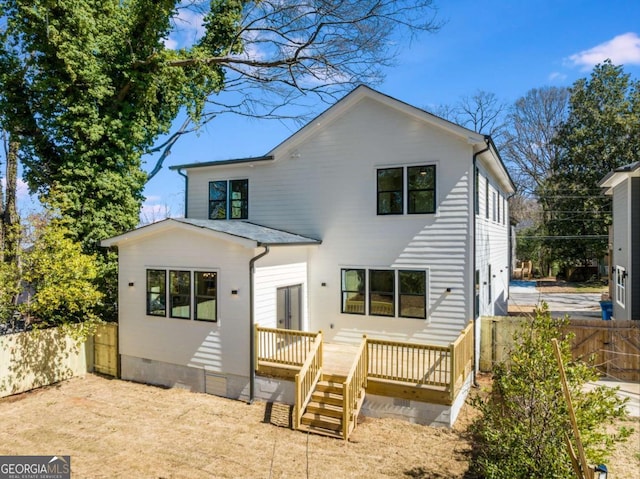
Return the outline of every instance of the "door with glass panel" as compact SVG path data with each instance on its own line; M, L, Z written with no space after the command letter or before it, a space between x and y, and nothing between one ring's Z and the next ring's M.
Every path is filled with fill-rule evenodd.
M302 284L283 287L277 289L277 327L280 328L294 330L301 330L301 317L302 313L301 304L301 300Z

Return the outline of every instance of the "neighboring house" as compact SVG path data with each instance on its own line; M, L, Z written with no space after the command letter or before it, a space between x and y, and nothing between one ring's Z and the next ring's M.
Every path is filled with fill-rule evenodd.
M619 320L640 320L640 161L616 169L608 174L600 181L599 186L605 188L604 193L613 197L612 250L610 256L611 273L612 277L611 298L613 305L613 318Z
M263 157L172 166L186 178L186 219L168 219L104 241L102 245L119 247L120 350L122 378L216 393L225 397L293 401L291 385L254 377L257 341L254 326L322 333L325 343L358 345L363 338L449 347L471 321L474 350L479 351L479 315L506 314L510 263L508 197L515 189L491 139L361 85ZM395 414L412 416L416 422L452 424L466 394L461 394L440 409L416 412L415 395L393 393L383 387L378 397L368 390L363 410L372 415ZM472 379L464 375L467 388Z

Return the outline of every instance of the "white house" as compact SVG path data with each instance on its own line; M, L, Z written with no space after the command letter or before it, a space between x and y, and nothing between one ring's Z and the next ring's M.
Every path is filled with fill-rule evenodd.
M102 245L119 247L120 350L122 378L186 388L237 398L291 401L291 387L255 377L255 326L323 332L323 341L333 344L358 344L363 337L447 347L471 321L476 353L479 348L479 316L505 313L507 305L510 254L509 245L508 197L515 189L491 139L361 85L262 157L172 166L186 178L186 219L168 219L104 241ZM409 409L414 401L377 403L368 391L364 411ZM451 424L464 400L464 394L446 413ZM413 418L421 422L439 422L435 419Z
M611 262L613 283L611 288L613 308L613 318L620 320L640 320L640 161L616 169L608 174L600 181L599 186L605 188L604 193L613 197L613 223L612 227L613 235Z

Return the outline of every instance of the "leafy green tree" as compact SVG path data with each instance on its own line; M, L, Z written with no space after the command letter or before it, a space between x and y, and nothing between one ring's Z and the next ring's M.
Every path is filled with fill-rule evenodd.
M581 438L589 462L595 464L604 463L613 443L626 437L630 431L622 429L616 436L606 434L604 428L612 419L624 416L624 400L617 397L613 388L599 387L587 392L584 387L586 382L597 380L597 370L582 361L572 361L569 338L563 338L561 329L565 321L553 319L544 304L532 320L523 322L522 329L514 335L514 347L506 362L495 365L492 390L489 395L476 395L471 402L483 413L472 427L476 440L476 455L471 467L479 477L513 479L539 477L568 478L574 477L565 441L565 433L571 430L567 406L562 393L559 368L553 350L552 339L558 339Z
M398 51L393 45L398 34L437 30L431 0L343 0L329 1L259 0L220 0L182 2L178 0L6 0L0 3L0 121L21 146L21 156L29 185L47 207L62 214L73 239L81 242L86 253L99 251L99 241L136 227L146 180L160 169L176 139L220 114L230 112L264 118L283 118L294 114L289 109L323 100L329 101L356 84L377 82ZM185 45L171 46L170 35L180 29L187 10L204 33ZM164 144L155 144L160 136L169 133L178 113L186 111L188 119ZM162 151L149 176L140 168L143 154ZM111 271L106 254L101 257L101 270Z
M82 253L81 245L69 239L68 232L55 221L40 225L36 220L33 243L21 256L22 290L28 292L29 298L18 306L20 312L32 322L53 325L85 323L97 323L99 319L95 311L103 299L102 293L98 291L95 283L98 273L95 257Z
M606 174L618 167L640 160L640 82L631 79L629 74L624 73L623 68L608 61L596 66L588 79L580 79L571 87L568 118L560 127L552 143L558 148L558 153L551 163L551 174L539 189L538 194L545 198L549 217L545 219L549 235L559 237L549 244L556 259L572 264L585 264L592 259L600 257L607 251L607 226L611 224L611 211L610 198L600 194L597 184Z

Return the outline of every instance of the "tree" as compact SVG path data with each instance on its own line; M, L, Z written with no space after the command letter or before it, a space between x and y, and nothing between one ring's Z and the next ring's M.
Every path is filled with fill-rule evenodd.
M453 105L441 105L434 109L433 113L441 117L479 133L491 135L495 143L499 146L502 144L503 138L505 131L505 114L507 110L507 104L499 100L494 93L481 90L479 90L471 96L464 96Z
M359 82L375 82L395 55L389 39L398 32L435 31L431 0L409 1L370 0L300 1L263 0L254 2L235 0L214 0L209 3L147 0L6 0L0 7L0 15L7 23L1 34L0 61L0 111L7 129L20 137L27 181L45 203L73 220L68 225L71 233L84 244L86 251L95 251L101 239L133 228L137 223L146 176L141 170L140 157L151 150L159 136L169 132L174 118L184 109L190 118L163 148L170 147L172 139L225 111L278 118L285 107L308 100L310 95L328 100ZM177 49L167 48L167 40L185 8L202 9L203 36L190 44Z
M624 73L623 68L607 61L602 64L596 65L589 79L579 79L570 90L570 102L567 120L561 124L552 144L559 149L550 166L551 173L540 189L539 195L544 197L552 214L547 220L548 234L565 240L550 243L556 258L568 264L586 264L592 259L602 257L607 249L607 229L611 222L611 210L610 199L601 194L597 185L604 176L615 168L640 160L640 82L632 80L629 74Z
M567 321L553 319L544 304L531 320L523 321L521 330L514 335L514 347L506 362L494 366L493 388L489 395L477 395L471 400L483 415L471 426L476 440L476 456L471 466L480 477L513 479L539 477L569 478L574 477L564 438L566 432L571 429L567 406L562 393L559 369L553 350L552 339L558 339L581 438L588 460L595 464L603 463L613 443L625 438L629 431L622 429L617 436L607 435L604 429L613 419L625 416L624 405L626 401L617 397L614 389L602 386L587 392L584 387L586 382L596 380L598 376L594 368L582 362L571 360L570 337L563 337L561 328Z
M506 119L506 130L501 151L501 155L505 161L509 165L520 194L529 197L536 196L545 181L552 173L551 167L558 154L558 148L552 141L560 125L566 120L569 95L568 89L556 87L545 87L528 91L525 96L518 99L510 109Z

